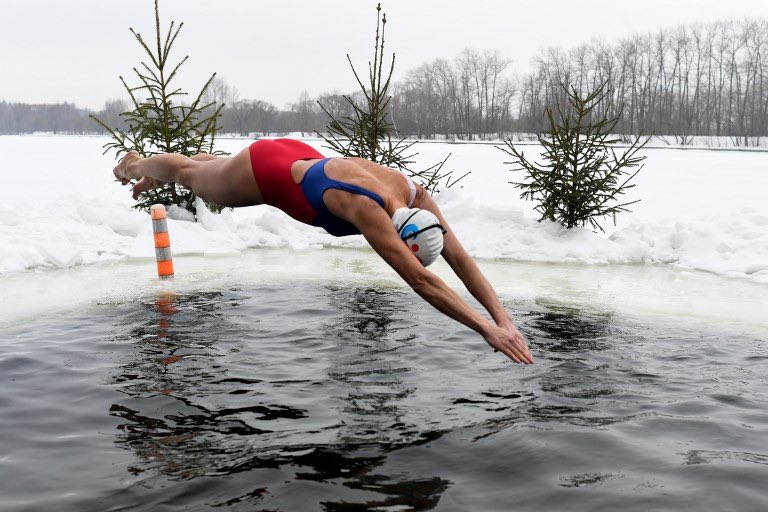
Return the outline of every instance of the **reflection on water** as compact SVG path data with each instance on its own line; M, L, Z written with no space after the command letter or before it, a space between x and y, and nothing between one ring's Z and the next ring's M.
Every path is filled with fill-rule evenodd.
M111 405L110 414L123 420L115 442L134 451L142 462L129 468L133 474L163 475L184 480L213 475L229 475L266 469L294 468L296 480L340 483L367 498L356 506L356 510L403 506L416 510L432 509L450 483L436 476L413 479L376 474L376 468L386 461L386 453L404 446L414 446L439 437L438 433L418 432L417 426L403 421L398 404L413 394L414 386L403 382L399 375L412 371L405 360L392 355L416 337L398 317L400 308L390 294L369 288L350 289L330 286L322 290L331 320L318 325L326 342L313 353L331 353L321 361L303 361L288 380L282 367L276 376L262 368L258 378L242 378L238 362L258 351L259 335L248 341L243 317L236 313L241 304L253 300L235 290L180 297L167 292L124 318L128 329L122 341L136 344L135 357L122 365L111 381L130 399ZM317 386L311 392L319 395L307 409L268 399L269 388L298 386ZM339 402L331 424L314 423L310 410L327 401ZM246 494L216 503L224 507L262 499L270 490L261 487ZM324 510L349 510L353 503L347 500L342 503L323 502ZM311 443L313 434L324 431L331 443ZM301 378L317 371L325 376L319 381ZM294 330L293 337L308 335ZM232 353L243 354L233 361Z
M768 465L764 442L768 426L768 350L764 340L724 338L716 334L658 331L654 327L623 324L609 314L586 313L566 306L539 302L511 311L532 346L537 364L523 367L505 361L487 347L481 337L428 308L411 292L370 287L286 284L177 295L166 293L142 303L118 305L97 319L22 335L18 345L33 353L0 357L4 393L0 397L0 472L3 484L31 505L12 510L160 510L387 510L508 510L513 504L527 510L550 510L566 502L571 510L686 508L691 502L690 488L697 488L696 503L706 508L749 510L761 502ZM110 421L97 429L129 462L113 464L114 452L57 433L56 442L76 448L79 457L49 457L48 466L66 459L81 490L62 501L71 486L51 478L38 478L41 457L26 456L14 446L39 446L47 458L57 417L72 428L100 425L93 417ZM53 408L57 399L68 404L56 414L25 415L37 402ZM68 371L89 360L98 371L91 376ZM26 348L47 335L44 349ZM16 471L3 471L12 460ZM88 485L101 486L88 495Z
M574 352L591 352L603 350L613 347L612 334L617 333L617 328L612 325L612 319L610 314L599 316L590 316L575 308L559 305L549 304L539 300L538 305L546 307L546 311L529 314L526 324L526 328L531 330L537 339L546 344L547 351L551 353L564 352L564 359L571 360Z
M414 393L415 387L403 381L402 376L412 371L407 361L397 356L398 349L411 343L415 338L409 322L401 321L402 305L393 300L402 292L385 292L370 288L353 289L334 287L328 287L330 306L341 314L341 318L325 324L324 333L326 338L348 348L340 356L333 359L327 369L328 377L340 384L339 388L344 394L334 396L347 403L343 410L351 421L347 421L339 433L339 438L345 442L358 442L384 439L393 436L403 442L409 433L418 430L404 422L398 405Z

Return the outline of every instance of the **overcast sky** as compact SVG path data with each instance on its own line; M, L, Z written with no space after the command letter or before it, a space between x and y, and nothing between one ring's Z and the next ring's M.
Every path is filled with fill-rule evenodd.
M242 98L268 100L280 107L295 100L304 89L312 96L329 91L351 91L355 84L344 55L349 52L358 69L364 69L372 53L376 0L160 0L161 20L185 22L175 48L177 59L190 54L178 84L192 91L198 89L213 71L238 90ZM496 49L512 60L516 71L523 72L539 49L549 46L570 47L599 37L611 42L622 37L686 23L745 17L768 17L768 0L579 0L511 1L493 0L382 0L382 8L388 15L386 52L397 54L396 77L421 64L439 58L453 59L463 48ZM154 34L152 0L2 0L0 7L0 100L36 103L66 101L98 110L108 98L126 98L117 76L129 77L144 55L127 28L132 27L149 38Z

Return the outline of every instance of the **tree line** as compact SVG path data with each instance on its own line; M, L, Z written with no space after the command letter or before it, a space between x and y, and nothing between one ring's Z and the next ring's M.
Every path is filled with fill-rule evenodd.
M611 44L598 40L569 49L549 48L539 52L530 71L516 77L511 62L496 51L466 49L453 59L438 59L406 72L391 90L390 116L400 135L422 138L498 138L513 132L538 132L546 126L545 109L564 101L561 83L584 94L604 83L608 92L604 105L609 115L621 117L616 132L628 134L649 133L674 137L683 144L693 136L729 136L738 146L759 143L759 138L768 134L768 36L768 19L743 19L691 25L625 38ZM217 78L206 93L206 100L216 104L224 103L220 125L224 133L252 135L298 132L308 134L325 131L329 119L317 102L337 118L350 114L351 108L341 92L326 93L314 98L304 91L295 102L282 109L265 100L240 98L236 88ZM59 132L84 133L102 131L87 116L92 112L69 103L42 105L0 102L0 133ZM96 115L114 126L120 126L119 113L129 107L123 100L111 100Z
M49 104L36 104L14 103L0 101L0 134L29 133L44 131L45 132L67 132L82 133L100 131L88 117L88 111L78 107L71 103Z
M348 105L341 94L324 94L316 98L311 98L304 92L298 101L282 111L271 103L263 100L229 99L222 110L219 125L223 133L247 136L301 132L307 134L325 130L327 115L322 112L316 103L318 99L339 115L348 114ZM108 100L102 109L96 111L79 107L69 102L53 104L34 104L0 101L0 135L37 133L88 134L107 134L106 130L91 119L92 114L110 126L123 130L127 128L120 114L130 109L130 102L120 99ZM213 85L227 85L216 79ZM219 98L209 109L214 110Z
M437 135L466 139L512 131L515 124L513 116L513 103L518 87L509 72L511 61L500 56L498 51L478 51L467 48L452 61L438 59L408 72L400 83L396 85L393 97L392 116L398 129L405 134L428 138Z
M605 82L609 93L605 103L610 115L620 115L620 121L616 128L619 133L653 133L673 136L683 143L692 136L730 136L736 145L749 145L768 133L768 44L768 19L746 19L683 26L646 35L637 35L610 45L603 42L593 42L565 51L555 48L547 49L536 58L534 70L520 82L518 125L537 132L544 124L541 113L544 107L556 104L563 94L560 84L564 83L583 93Z

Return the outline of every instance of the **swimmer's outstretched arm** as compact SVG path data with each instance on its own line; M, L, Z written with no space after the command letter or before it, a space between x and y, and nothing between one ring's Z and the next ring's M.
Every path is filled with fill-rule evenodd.
M447 221L432 197L421 189L420 191L419 206L433 213L447 231L444 237L444 246L441 254L457 276L461 279L467 289L484 307L492 317L498 326L518 332L515 325L492 286L482 273L474 260L467 252L461 244L455 234L449 227Z
M392 227L391 220L384 210L370 201L356 201L357 205L350 216L373 248L406 282L418 294L438 310L481 334L490 345L518 363L532 363L533 359L523 338L516 329L508 329L487 320L468 304L441 279L423 266L402 241ZM499 311L495 311L496 316L504 323L504 316ZM382 229L383 225L391 229Z

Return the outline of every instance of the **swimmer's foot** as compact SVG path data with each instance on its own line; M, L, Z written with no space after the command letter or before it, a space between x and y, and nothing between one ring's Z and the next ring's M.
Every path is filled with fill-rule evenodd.
M125 155L113 170L113 173L117 181L124 185L128 184L132 179L138 179L143 176L136 175L135 169L135 165L141 158L137 151L130 151Z
M139 194L148 190L159 188L166 184L167 182L145 176L132 186L132 196L134 200L138 199Z
M113 173L117 181L124 185L128 185L134 180L139 180L131 186L132 197L135 199L143 192L161 187L166 184L166 182L146 176L142 176L137 164L142 160L137 151L129 151L121 160L117 166L113 169Z

